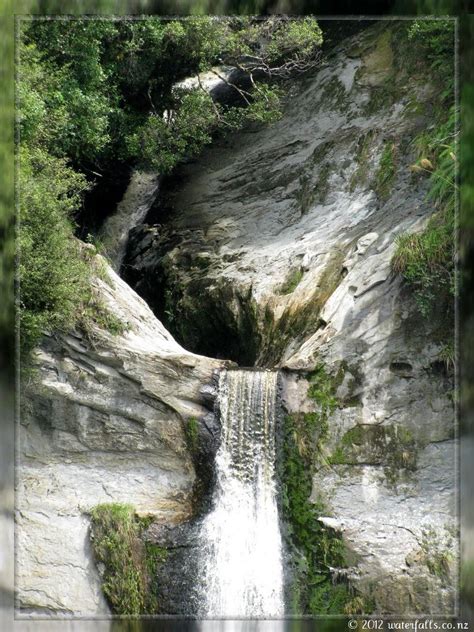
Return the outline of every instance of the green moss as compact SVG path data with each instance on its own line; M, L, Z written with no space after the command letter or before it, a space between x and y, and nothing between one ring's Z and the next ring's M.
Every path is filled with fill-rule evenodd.
M364 58L364 71L369 77L373 83L377 81L384 81L387 76L392 72L394 59L392 44L392 30L384 27L382 32L375 41L375 45L372 51Z
M375 175L373 187L379 198L385 199L389 196L396 174L397 151L396 144L391 141L385 143L380 161L379 167Z
M278 321L268 318L270 310L267 310L260 342L260 349L258 355L258 362L260 366L274 366L280 360L281 356L288 344L316 331L321 322L319 316L321 310L342 279L342 265L346 254L341 250L336 248L332 253L328 262L310 299L303 305L290 305L283 313Z
M416 469L417 453L416 442L411 432L406 428L397 424L388 426L378 425L357 425L345 433L327 461L333 465L353 465L362 464L381 465L385 467L385 474L389 482L395 483L398 471L402 469L412 471Z
M185 428L185 435L188 447L192 453L196 451L198 446L198 442L199 422L196 417L190 417L187 421Z
M157 609L154 586L157 579L157 569L166 557L166 551L155 545L142 541L141 534L151 521L138 518L133 507L126 504L113 503L97 505L91 512L91 539L92 549L97 562L105 566L102 576L102 589L113 612L117 614L133 616L156 613Z
M454 556L451 550L452 542L442 543L438 533L432 528L424 530L422 534L421 547L423 554L423 558L430 573L438 578L445 584L449 584L451 579L451 567L454 560Z
M313 191L311 185L311 178L309 174L305 173L299 177L299 182L300 186L296 193L296 198L301 214L302 215L306 214L310 208L313 201Z
M293 579L289 601L292 612L296 614L340 614L353 597L347 584L334 582L330 569L346 567L348 555L341 534L319 522L319 516L326 516L330 513L321 495L316 501L311 500L313 474L322 454L329 430L328 419L338 405L336 392L344 377L343 366L334 377L330 375L321 363L309 375L308 395L316 403L317 411L309 413L294 413L285 417L283 446L282 499L283 515L288 527L289 550L292 554Z
M314 178L313 170L314 168L302 174L299 179L300 186L296 193L296 197L297 205L302 215L306 214L311 207L316 202L322 205L325 201L329 190L329 176L331 172L331 166L330 162L326 161L319 166L316 179L312 185ZM313 164L322 161L324 154L324 149L331 144L325 143L324 147L320 147L321 154L317 153L313 154Z
M331 172L331 167L330 163L326 162L321 166L316 183L314 190L314 197L320 204L324 204L326 198L329 191L329 176Z
M398 84L392 76L382 85L370 87L370 98L363 109L364 116L369 116L378 114L383 110L393 105L402 95L402 93Z
M349 103L349 97L344 85L339 79L340 78L334 76L326 83L322 98L323 103L331 103L337 111L343 112L347 110Z
M396 75L396 53L394 56L394 44L398 38L398 34L392 33L395 29L387 29L384 25L384 30L377 39L375 45L369 53L363 57L363 63L357 74L357 78L370 89L370 98L363 108L363 116L369 116L380 113L383 109L390 107L402 95L404 82L400 82Z
M281 286L278 293L281 295L286 295L292 293L296 288L299 284L303 277L304 273L300 268L298 268L291 271L288 275L285 281Z
M370 152L375 135L372 129L360 136L357 142L355 158L357 165L356 169L352 175L350 182L350 190L354 191L357 186L363 186L368 182L369 166Z

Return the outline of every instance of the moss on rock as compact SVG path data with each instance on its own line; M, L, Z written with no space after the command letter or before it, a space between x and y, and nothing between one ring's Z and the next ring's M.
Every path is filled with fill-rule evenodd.
M412 471L416 469L417 453L416 442L412 434L406 427L396 424L387 426L379 425L357 425L346 432L329 458L329 462L334 465L380 465L385 466L389 481L393 478L392 474L401 469Z
M357 597L346 581L335 580L333 569L348 567L350 554L339 532L320 521L321 517L330 515L330 511L321 494L316 501L312 496L313 475L322 455L329 432L329 418L339 404L336 393L344 378L345 366L341 366L335 375L330 375L324 364L319 364L308 376L309 383L308 396L315 403L316 411L295 413L285 416L282 455L282 507L286 530L287 545L291 554L291 585L288 596L291 612L297 614L337 614L354 611L354 601ZM370 613L373 608L361 596L359 600L363 605L363 612Z
M350 599L347 584L334 584L330 569L345 566L345 548L340 534L320 522L319 517L327 514L327 509L321 504L310 501L315 454L327 431L317 413L296 413L285 418L283 447L282 496L283 515L287 525L286 533L287 541L292 557L292 578L289 594L290 611L294 614L322 614L343 612L344 604Z
M387 141L384 145L378 169L375 175L373 187L379 198L386 199L389 195L396 175L397 159L397 146L395 142L391 141Z
M368 181L369 169L370 153L373 145L375 134L373 130L364 133L358 138L356 146L355 161L357 166L351 177L350 184L350 188L351 192L355 190L357 186L364 187Z
M151 543L145 543L141 537L142 533L149 525L150 519L138 517L132 505L111 503L98 505L92 509L90 537L94 555L101 572L103 592L113 612L120 615L137 616L141 614L152 614L157 612L154 584L157 580L157 569L166 558L166 550Z
M302 339L305 335L314 333L318 328L321 322L319 316L324 305L340 283L342 276L342 270L345 254L342 249L335 248L331 254L330 258L319 279L310 299L303 304L289 305L278 320L274 319L273 314L268 307L265 311L257 358L259 366L274 366L279 362L284 351L289 344Z

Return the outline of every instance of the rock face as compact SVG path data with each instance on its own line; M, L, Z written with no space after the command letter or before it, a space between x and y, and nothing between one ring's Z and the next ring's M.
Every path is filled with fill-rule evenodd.
M307 373L321 362L332 377L339 375L336 410L329 419L328 436L314 476L312 500L323 499L329 514L320 518L339 528L356 561L346 572L353 586L373 604L377 612L449 614L456 610L455 420L452 399L453 378L441 359L440 322L423 323L411 294L389 270L397 235L422 229L433 209L425 200L428 181L408 169L416 158L412 141L428 125L436 94L430 78L401 62L399 25L393 22L373 26L340 44L314 77L305 80L289 99L282 120L267 128L250 130L218 144L163 184L161 212L148 219L166 224L137 226L129 243L124 274L185 346L203 354L234 359L242 365L281 366L285 371L283 394L285 408L290 412L315 410L315 403L307 397ZM445 324L444 340L450 342L450 326Z
M137 227L132 233L124 274L186 347L211 356L224 355L244 365L274 365L288 360L320 323L319 312L351 266L358 276L361 262L375 251L385 263L375 278L361 278L351 285L350 301L386 278L395 235L423 224L430 209L423 203L427 179L414 176L408 167L416 159L410 141L428 123L435 91L425 77L414 76L396 65L397 28L378 25L350 39L331 55L316 76L301 83L288 100L283 118L273 125L235 135L206 151L197 164L187 165L162 185L160 210L153 216L165 225Z
M114 335L96 327L89 338L77 333L57 338L47 337L36 353L37 372L23 402L19 435L18 474L16 504L17 534L17 587L19 614L53 613L57 615L93 616L109 611L101 594L99 578L90 552L88 534L88 511L98 503L115 502L131 503L141 513L152 514L158 523L173 524L188 518L192 512L196 476L192 457L187 447L185 429L190 418L198 419L209 414L205 398L200 394L201 387L212 382L213 371L222 363L186 352L169 334L142 300L102 261L103 273L94 282L101 300L129 328L125 333Z

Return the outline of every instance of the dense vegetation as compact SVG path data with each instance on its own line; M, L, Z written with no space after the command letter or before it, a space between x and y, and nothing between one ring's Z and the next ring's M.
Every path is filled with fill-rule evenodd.
M89 283L91 256L74 237L74 224L84 193L120 164L133 164L167 174L179 162L194 156L218 133L237 129L249 122L269 123L280 115L285 77L308 69L318 62L322 37L318 24L312 17L296 21L279 18L264 20L241 18L222 20L205 17L182 20L111 20L31 21L22 26L18 94L20 107L18 125L21 144L20 157L20 311L22 351L30 350L43 330L67 328L80 322L86 306L93 300ZM227 106L214 102L200 81L199 74L205 71L222 74L215 66L233 68L238 79L226 80L233 97ZM197 78L193 86L176 84L189 76Z
M96 506L91 513L91 539L93 551L98 564L103 565L102 582L102 589L114 613L124 615L135 615L152 614L156 612L155 583L157 567L166 559L166 551L141 537L151 520L144 518L138 518L133 507L125 504L111 503Z
M415 21L408 29L408 40L412 47L412 57L422 61L436 81L441 97L435 113L435 124L417 136L413 143L418 159L411 167L415 177L429 176L430 182L428 197L436 211L422 232L402 235L397 239L397 247L392 263L393 270L401 274L414 289L416 302L422 315L429 318L436 314L447 323L452 323L456 290L455 267L456 246L455 242L456 162L456 108L454 102L454 68L453 64L454 32L453 22L449 20L433 21Z

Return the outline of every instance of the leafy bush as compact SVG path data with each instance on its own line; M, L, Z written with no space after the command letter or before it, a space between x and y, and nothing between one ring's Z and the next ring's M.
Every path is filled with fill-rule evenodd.
M144 612L144 608L146 585L143 546L139 539L139 525L135 519L133 506L121 504L104 504L94 508L91 514L92 540L92 547L97 560L104 564L105 568L102 585L104 593L111 605L114 612L129 615L136 615Z
M408 38L411 45L415 48L414 55L422 58L425 64L429 66L432 76L443 88L441 95L442 99L452 100L454 89L455 73L454 62L455 40L455 23L453 19L437 20L416 20L408 27Z
M425 230L420 233L402 235L397 238L395 255L392 261L393 272L400 273L416 290L415 297L418 307L423 316L429 317L435 312L444 307L445 313L451 311L455 288L454 279L454 243L453 236L454 228L453 215L445 212L437 214L431 218Z
M73 229L70 216L80 201L80 191L86 187L85 178L67 166L65 160L57 158L38 148L30 151L23 146L20 153L20 176L19 180L20 196L19 210L20 218L19 249L20 297L20 330L21 350L26 354L37 341L43 330L66 329L74 324L78 306L89 296L88 267L81 253L80 243L73 237Z

